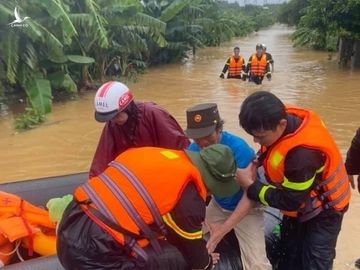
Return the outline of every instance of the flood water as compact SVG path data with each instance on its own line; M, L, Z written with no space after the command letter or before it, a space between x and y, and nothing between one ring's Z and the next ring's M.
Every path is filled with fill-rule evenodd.
M185 129L185 109L197 103L210 102L218 103L220 114L225 120L225 129L244 137L253 147L258 148L238 125L238 115L241 102L248 95L258 90L267 90L279 96L284 102L315 110L320 115L335 138L344 156L356 129L360 124L360 71L340 70L336 64L336 54L330 61L328 53L320 52L304 49L293 48L289 36L293 30L284 26L277 25L269 29L264 30L244 38L236 39L219 47L199 50L196 56L183 63L168 65L150 69L146 74L139 76L139 82L129 85L133 91L137 100L153 101L164 107L174 115ZM93 103L94 91L85 94L77 100L55 105L45 124L38 128L26 132L16 133L13 127L13 113L0 117L0 183L73 173L88 170L102 127L93 117ZM223 80L218 77L224 64L235 45L240 46L242 54L247 60L258 42L266 44L275 61L275 72L271 81L264 80L264 84L260 86L236 80ZM344 219L343 228L339 238L335 269L353 269L353 261L360 256L360 194L353 192L352 204Z

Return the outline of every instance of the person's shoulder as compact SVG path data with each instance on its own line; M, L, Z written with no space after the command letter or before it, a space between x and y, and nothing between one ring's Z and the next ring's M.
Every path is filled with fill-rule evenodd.
M168 114L167 110L163 108L157 104L153 102L147 101L145 102L143 102L137 103L138 108L142 109L145 113L155 113L159 112Z
M240 148L238 147L245 148L250 148L250 147L245 140L237 135L234 134L226 131L223 131L222 134L221 143L222 143L229 146L231 148Z
M308 166L308 164L313 164L318 166L318 165L323 163L325 159L325 155L322 151L315 149L310 148L303 146L298 146L289 150L285 158L285 162L289 165L293 164L293 165L298 167L299 166L299 162L305 166Z

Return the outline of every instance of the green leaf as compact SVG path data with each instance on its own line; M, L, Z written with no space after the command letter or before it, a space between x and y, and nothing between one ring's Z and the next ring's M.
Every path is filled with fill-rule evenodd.
M77 91L77 86L75 82L73 80L69 74L65 74L63 84L64 89L68 92L71 93L76 93Z
M34 108L40 112L45 114L51 112L52 99L51 92L51 88L49 80L36 78L34 78L28 82L25 86L25 90L32 106Z
M67 44L71 44L71 37L72 37L78 34L72 22L69 17L67 12L64 9L62 5L62 1L58 0L54 0L48 1L39 0L40 5L41 4L45 7L51 17L55 19L57 21L61 21L61 24L64 36L68 37L65 40Z
M160 15L160 20L164 22L168 22L181 12L183 9L190 5L191 1L192 0L175 0L167 7L163 10L161 16Z
M3 48L4 48L3 53L3 55L0 55L0 58L4 57L4 60L6 64L7 68L7 78L9 82L14 84L16 82L16 78L19 59L19 49L18 45L19 37L16 35L14 31L13 31L9 33L4 41Z
M67 55L67 59L71 62L79 64L91 64L95 62L95 59L90 57L79 55Z

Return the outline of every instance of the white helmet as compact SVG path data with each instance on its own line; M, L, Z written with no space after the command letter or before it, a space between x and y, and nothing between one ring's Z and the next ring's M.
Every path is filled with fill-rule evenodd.
M94 101L95 111L95 119L99 122L106 122L112 119L119 112L124 110L133 100L133 96L131 92L126 85L119 82L113 81L109 81L104 84L97 90Z

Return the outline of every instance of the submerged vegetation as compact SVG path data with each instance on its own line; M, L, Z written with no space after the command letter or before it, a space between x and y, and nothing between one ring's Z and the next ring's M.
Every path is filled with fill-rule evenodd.
M195 53L197 49L207 46L215 46L236 36L242 36L260 28L273 24L275 19L271 9L264 9L252 6L241 9L238 5L212 0L50 0L22 0L0 2L0 103L14 92L25 93L28 108L24 115L17 118L16 126L22 128L31 128L38 122L42 122L45 114L51 111L53 96L76 95L80 89L92 88L92 83L110 78L132 78L152 64L160 64L178 61L188 56L190 51ZM15 10L23 20L21 23L13 23Z

